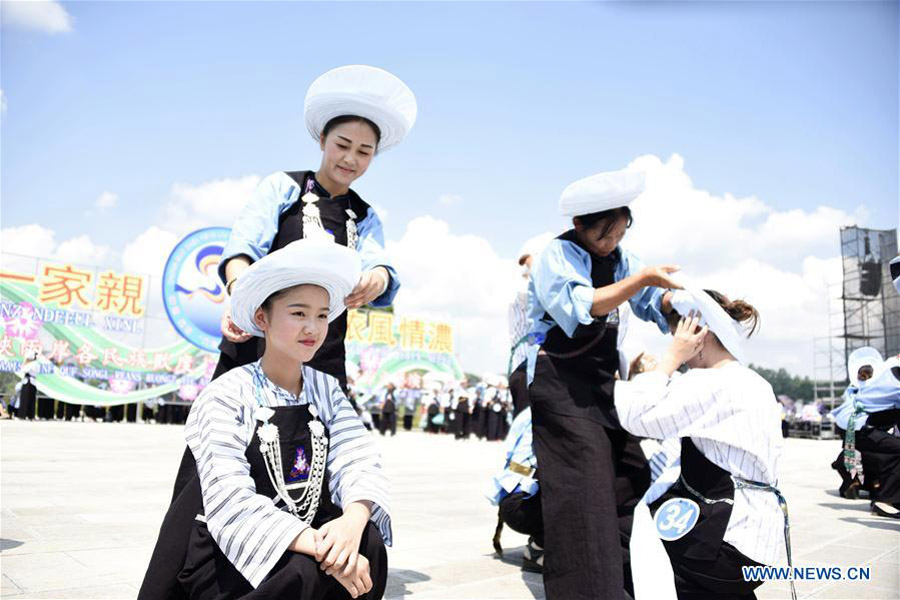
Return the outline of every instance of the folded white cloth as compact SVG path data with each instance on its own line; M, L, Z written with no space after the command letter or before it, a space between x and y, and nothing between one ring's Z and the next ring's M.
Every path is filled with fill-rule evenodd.
M385 70L365 65L349 65L330 70L319 77L311 84L305 99L305 119L308 130L314 139L318 141L326 124L336 117L351 115L363 117L373 122L379 127L381 136L377 151L385 151L398 144L408 134L416 120L417 106L415 96L402 80Z
M564 216L579 216L627 206L639 196L645 190L645 173L638 171L626 169L617 171L599 173L572 183L563 191L559 203L560 213Z
M282 248L272 252L253 264L241 274L234 286L231 299L231 320L244 331L260 337L265 335L256 325L253 318L256 311L269 296L281 290L301 284L313 284L323 288L329 293L329 323L346 311L344 300L359 281L361 273L361 265L358 253L342 245L320 239L304 239L293 242Z

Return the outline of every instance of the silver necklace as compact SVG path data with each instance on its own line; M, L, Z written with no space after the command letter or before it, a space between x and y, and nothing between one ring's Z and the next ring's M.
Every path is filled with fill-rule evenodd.
M318 509L327 461L328 441L325 437L324 425L318 417L318 412L314 405L309 404L309 411L312 417L308 424L311 434L312 456L310 462L310 472L306 482L289 485L285 482L278 426L269 421L276 412L264 403L261 390L264 385L262 370L258 362L254 371L255 393L258 405L256 411L256 418L262 422L257 433L268 476L279 498L285 505L289 512L308 524L312 522ZM290 495L290 490L303 489L297 501Z
M314 192L310 191L302 195L303 209L302 207L303 235L304 238L313 238L332 237L325 229L321 219L321 214L317 202L321 199ZM353 210L349 208L345 211L347 215L346 229L347 235L347 247L356 250L358 242L358 228L355 220L357 216Z

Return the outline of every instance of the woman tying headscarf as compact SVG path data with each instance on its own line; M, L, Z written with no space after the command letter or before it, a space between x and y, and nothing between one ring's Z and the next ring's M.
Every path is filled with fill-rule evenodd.
M546 594L549 599L621 598L629 580L625 568L627 541L633 507L650 482L649 468L636 439L620 428L613 401L614 381L620 362L617 344L618 306L628 301L636 317L656 323L663 332L669 331L663 308L664 288L677 286L668 276L676 267L646 267L619 245L632 221L629 204L644 191L644 175L627 170L598 174L573 183L563 193L559 205L563 215L571 217L574 227L549 243L533 264L528 296L529 314L527 366L535 451L541 471L542 507L546 551L543 573Z
M670 299L675 312L670 316L675 338L655 370L639 374L631 381L616 382L615 403L623 428L636 435L660 440L681 439L680 463L665 471L647 492L635 512L631 541L632 568L636 600L705 599L751 599L762 581L746 581L741 567L784 564L788 547L786 503L777 488L779 459L783 444L780 427L780 412L770 384L744 364L743 340L757 327L758 313L750 304L687 284ZM671 377L683 363L691 369L679 377Z
M399 280L385 253L382 226L376 212L348 186L366 172L375 154L400 144L415 122L417 109L414 94L399 78L382 69L354 64L334 69L317 78L306 93L305 118L307 129L322 150L322 162L316 171L278 172L266 177L236 220L218 268L229 295L249 266L268 254L301 239L327 239L358 252L362 267L359 278L343 302L350 309L369 303L377 307L390 305L399 288ZM185 522L173 523L191 510L174 508L176 504L198 506L201 501L194 458L186 449L177 474L172 499L142 590L143 598L170 597L160 582L171 581L183 565L187 544ZM236 367L257 361L264 349L264 341L241 329L227 309L222 318L223 339L214 379ZM345 351L346 313L341 313L329 327L328 334L309 366L335 378L346 393ZM147 587L148 580L157 587Z
M192 506L178 506L191 521L190 541L183 567L176 577L180 594L190 599L267 598L312 598L382 597L388 573L384 545L392 539L387 484L375 446L336 378L308 366L326 339L330 323L345 311L344 299L359 279L360 263L357 253L329 241L300 240L266 256L247 269L233 291L232 319L240 328L267 341L262 359L234 369L209 384L195 401L185 427L185 437L198 470L203 503L199 512Z
M401 80L389 72L371 66L353 65L331 70L315 80L308 90L305 102L305 117L307 129L322 151L322 162L316 171L277 172L264 179L235 222L219 266L219 273L229 293L248 266L268 253L299 239L326 237L359 252L362 263L362 276L346 299L348 309L365 305L390 306L399 288L397 276L385 252L382 226L378 214L349 186L366 172L374 156L395 146L402 141L415 122L417 107L413 93ZM221 353L215 376L259 358L262 343L236 326L227 310L222 319L223 340L220 346ZM330 328L328 337L313 361L313 367L336 377L346 392L345 352L344 343L348 318L344 313Z

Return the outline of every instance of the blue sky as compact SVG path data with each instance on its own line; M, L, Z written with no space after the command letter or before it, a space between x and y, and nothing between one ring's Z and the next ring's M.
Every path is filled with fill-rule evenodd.
M865 202L875 223L896 224L898 189L897 3L699 3L690 5L577 3L307 4L273 3L78 3L63 3L73 20L73 32L53 35L9 29L2 32L2 89L8 106L2 122L4 227L40 221L64 236L85 227L66 212L88 205L104 190L115 190L128 212L108 215L92 229L96 241L122 245L148 218L174 181L194 182L317 165L318 153L301 124L302 102L308 83L327 68L348 63L373 63L398 73L417 93L421 117L407 143L380 158L356 187L389 210L389 234L399 235L406 220L442 208L433 206L440 194L459 194L465 202L438 213L456 228L495 239L500 251L512 253L530 232L528 216L536 211L550 213L561 189L572 180L604 168L620 167L639 154L682 154L697 185L712 191L757 196L775 207L849 206Z
M386 213L386 237L397 241L411 220L426 214L447 223L453 234L485 238L500 258L511 259L526 237L566 225L555 215L558 195L569 182L601 170L620 169L639 156L653 154L664 161L678 153L695 188L717 196L756 197L773 211L811 213L823 205L853 216L864 206L865 225L890 229L898 223L898 6L897 2L529 3L371 3L61 2L71 21L70 32L51 33L5 21L0 44L0 81L5 107L2 116L2 228L39 224L63 240L87 234L93 242L120 251L151 224L157 224L176 183L197 187L207 182L318 166L320 154L302 124L302 102L308 84L328 68L351 63L374 64L396 73L416 92L419 119L405 143L379 157L354 188ZM118 196L114 207L100 211L92 207L104 191Z

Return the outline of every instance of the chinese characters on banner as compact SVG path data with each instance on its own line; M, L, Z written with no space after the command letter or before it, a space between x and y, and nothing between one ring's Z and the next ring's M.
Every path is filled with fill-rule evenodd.
M351 310L348 314L347 344L381 345L404 351L420 351L444 354L453 354L454 348L451 328L448 324L432 322L409 318L398 318L388 312Z
M70 373L91 371L91 377L104 372L140 371L147 379L213 373L216 356L194 350L146 351L134 345L134 334L141 334L147 313L149 276L103 268L94 268L38 258L36 265L22 271L0 270L0 283L3 292L0 312L0 371L16 370L25 357L35 356ZM121 334L131 334L132 342L113 341ZM114 331L113 338L99 330Z
M146 276L128 273L117 273L111 270L104 271L96 275L93 271L79 268L69 264L58 264L46 263L41 266L37 280L39 302L45 306L52 306L63 308L93 310L125 317L138 318L145 316Z

